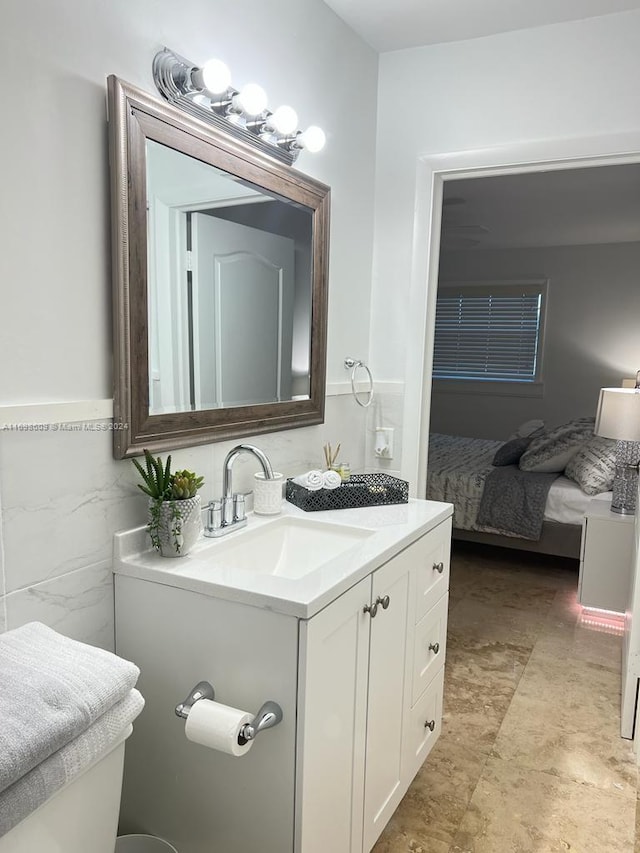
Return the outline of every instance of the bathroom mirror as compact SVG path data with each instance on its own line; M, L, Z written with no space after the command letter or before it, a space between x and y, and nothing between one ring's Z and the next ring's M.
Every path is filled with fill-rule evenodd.
M251 146L111 76L108 81L114 289L114 455L119 458L141 454L144 447L157 452L230 438L320 423L324 420L329 212L330 189Z

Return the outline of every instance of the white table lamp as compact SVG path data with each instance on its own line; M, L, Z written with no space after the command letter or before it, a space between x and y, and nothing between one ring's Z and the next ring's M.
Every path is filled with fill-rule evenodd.
M624 514L634 514L636 509L638 482L638 466L640 459L640 388L604 388L600 390L595 426L595 434L604 437L616 440L616 467L611 508L613 512Z

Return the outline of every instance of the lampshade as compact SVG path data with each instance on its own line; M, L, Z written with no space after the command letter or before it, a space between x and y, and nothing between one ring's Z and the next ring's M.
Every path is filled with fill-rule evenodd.
M636 442L640 441L640 389L618 388L602 388L600 393L594 431L597 435L618 440Z

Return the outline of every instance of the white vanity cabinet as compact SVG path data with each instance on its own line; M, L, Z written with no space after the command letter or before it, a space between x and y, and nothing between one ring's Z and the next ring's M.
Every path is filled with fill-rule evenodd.
M252 849L270 853L369 853L440 733L448 590L451 510L448 505L415 500L406 507L378 508L363 543L309 577L307 586L299 581L255 580L255 589L292 590L290 597L253 593L239 585L253 583L246 574L218 571L198 556L169 561L132 547L129 558L116 539L116 652L141 667L139 686L147 702L127 746L120 831L148 833L168 839L182 853L240 853ZM201 679L213 683L216 701L255 713L265 700L277 701L283 712L282 723L259 734L248 754L235 758L188 741L174 708ZM370 516L341 513L346 523ZM216 550L203 543L204 556Z
M299 730L297 749L297 787L296 852L325 853L329 850L347 853L369 853L441 731L443 669L445 654L451 524L446 521L410 546L308 621L300 623Z

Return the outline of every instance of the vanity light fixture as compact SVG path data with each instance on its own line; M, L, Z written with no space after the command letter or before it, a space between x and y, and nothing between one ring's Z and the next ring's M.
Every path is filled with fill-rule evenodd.
M263 89L255 83L249 83L241 89L235 89L231 84L231 74L226 65L218 59L209 60L200 67L165 47L153 57L153 79L161 95L168 101L194 116L256 145L264 152L291 166L303 148L315 153L323 149L326 139L324 132L318 126L310 126L304 131L297 130L298 116L291 107L283 105L272 112L267 107L267 96Z

